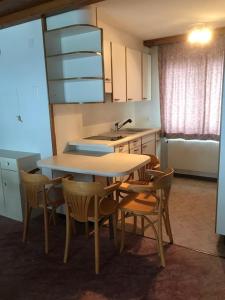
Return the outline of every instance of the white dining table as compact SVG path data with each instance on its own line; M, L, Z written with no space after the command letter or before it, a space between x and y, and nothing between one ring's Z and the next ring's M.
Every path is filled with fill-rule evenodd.
M116 153L82 152L72 152L61 154L37 161L38 167L43 168L48 168L54 170L64 171L69 172L83 174L100 176L109 177L113 177L124 176L129 174L145 165L150 161L150 157L146 155L131 154L125 153Z

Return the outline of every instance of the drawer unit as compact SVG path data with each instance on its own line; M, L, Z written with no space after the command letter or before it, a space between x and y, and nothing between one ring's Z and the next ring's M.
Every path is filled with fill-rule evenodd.
M20 174L20 169L27 170L33 169L37 167L36 162L40 159L40 155L38 154L22 152L5 150L0 149L0 214L9 218L19 221L23 221L23 198L21 193Z
M140 144L139 146L137 146L133 148L130 149L130 153L133 154L141 154L142 153L142 149Z
M115 151L116 153L120 153L124 152L125 153L129 153L129 150L128 143L126 143L116 146L115 147Z
M141 138L139 138L134 140L133 140L129 142L129 147L130 151L134 149L135 148L141 147Z
M15 220L22 221L23 219L23 202L22 200L21 202L19 173L14 171L8 170L2 170L2 176L3 192L5 199L5 216L9 218L11 218Z
M0 157L0 165L1 169L6 170L10 170L17 171L18 167L17 165L17 161L16 159L12 159L8 158Z

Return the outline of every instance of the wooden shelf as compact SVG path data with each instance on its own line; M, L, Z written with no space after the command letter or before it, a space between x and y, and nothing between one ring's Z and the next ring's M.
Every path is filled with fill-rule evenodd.
M73 77L69 78L63 78L51 79L47 80L50 82L65 81L83 81L98 80L103 80L103 77Z
M83 103L104 102L104 88L103 67L102 29L92 25L75 24L68 26L45 31L45 52L46 56L49 96L50 103Z
M75 52L71 52L59 54L51 55L46 56L47 59L56 58L70 59L77 58L83 58L97 56L101 56L102 54L101 52L89 51L77 51Z
M72 25L60 28L50 30L46 31L45 30L45 35L54 34L58 35L62 37L65 37L77 34L82 34L91 32L96 31L100 31L101 29L93 25L84 24L82 25Z

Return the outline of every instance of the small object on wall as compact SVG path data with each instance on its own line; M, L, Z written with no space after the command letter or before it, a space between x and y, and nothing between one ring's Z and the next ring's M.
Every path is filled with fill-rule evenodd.
M23 123L23 121L21 115L17 115L16 117L18 121L19 122Z

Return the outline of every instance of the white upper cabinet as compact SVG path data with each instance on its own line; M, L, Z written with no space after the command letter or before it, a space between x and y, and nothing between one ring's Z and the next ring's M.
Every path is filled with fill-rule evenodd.
M125 46L117 44L116 44L112 42L112 46L111 44L112 50L112 79L113 95L112 100L113 98L113 102L126 102L126 55Z
M104 102L104 89L102 43L102 29L92 25L85 25L76 24L52 29L45 31L45 48L49 97L50 103L79 103L100 102ZM61 20L60 15L56 16Z
M128 48L126 50L126 55L127 75L127 100L130 101L138 101L142 100L142 55L140 51L135 50Z
M142 99L145 100L151 100L151 57L149 54L143 53L142 54Z
M103 46L104 52L103 50L104 56L104 70L105 88L105 93L112 93L112 75L111 58L111 42L104 39Z
M96 26L96 7L87 7L82 9L60 14L46 18L46 29L44 34L45 38L45 49L49 97L50 103L79 103L104 102L105 95L104 90L104 82L103 51L102 47L103 33L102 29Z

